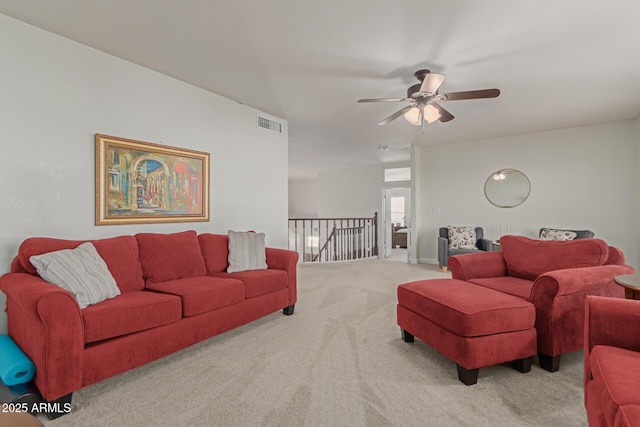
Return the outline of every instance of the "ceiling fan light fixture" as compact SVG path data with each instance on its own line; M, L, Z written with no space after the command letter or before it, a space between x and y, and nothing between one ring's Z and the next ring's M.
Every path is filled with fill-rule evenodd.
M500 90L496 88L455 92L439 93L439 89L447 76L439 73L432 73L427 69L417 71L414 75L422 83L414 84L408 88L406 98L373 98L359 99L358 102L409 102L409 104L378 123L378 125L386 125L403 115L406 121L415 126L422 127L422 131L425 132L425 124L437 121L444 123L451 121L455 118L452 114L440 105L439 101L448 101L493 98L500 96Z
M415 126L420 126L421 124L420 110L416 107L414 107L405 113L404 112L404 117L406 121Z
M432 105L429 104L424 106L423 115L425 121L426 121L430 124L440 119L441 115L438 109L436 108Z

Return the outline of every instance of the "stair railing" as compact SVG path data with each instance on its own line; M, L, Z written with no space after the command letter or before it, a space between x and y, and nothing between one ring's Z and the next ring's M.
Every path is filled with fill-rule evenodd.
M376 257L378 253L378 224L376 211L373 217L365 218L289 218L289 249L299 252L301 262L323 262L349 260Z

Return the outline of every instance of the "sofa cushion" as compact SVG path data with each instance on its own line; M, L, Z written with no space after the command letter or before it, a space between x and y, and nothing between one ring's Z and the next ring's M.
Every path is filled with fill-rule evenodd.
M96 240L91 240L100 255L105 261L121 291L143 290L144 286L144 282L142 268L139 259L138 245L134 236L121 236L112 238Z
M480 252L478 248L475 248L471 249L449 249L449 256L451 256L471 254L476 252Z
M181 303L180 298L172 295L162 294L143 290L126 292L116 297L88 307L83 312L85 343L90 343L120 336L156 327L175 322L181 319Z
M222 272L226 271L228 264L228 250L229 240L227 235L204 233L197 236L206 267L207 274Z
M66 249L33 256L29 260L37 270L41 278L72 293L81 309L119 295L120 291L104 260L100 256L91 242L86 242L73 249Z
M286 272L282 270L268 269L270 270L258 270L230 273L215 273L211 276L218 277L231 278L241 280L245 286L245 298L250 298L287 288L288 284L288 276Z
M593 380L593 386L589 390L599 393L598 399L606 419L612 420L616 417L619 407L626 405L640 404L640 396L637 392L640 388L640 352L630 350L622 348L602 345L595 345L591 351L589 358Z
M609 251L607 260L605 262L606 265L621 265L625 264L625 260L624 253L618 248L611 246L608 247Z
M469 282L518 297L523 299L529 301L531 296L531 292L534 282L530 280L509 276L501 276L503 277L483 278L476 278L468 280Z
M121 291L142 290L144 286L143 274L138 255L138 244L134 236L120 236L118 237L95 240L89 240L93 244L101 258L103 259ZM36 269L30 264L29 257L36 255L66 249L73 249L88 240L69 240L52 238L37 237L27 239L19 246L17 259L24 271L31 274L36 274Z
M140 233L135 235L138 242L140 260L147 286L149 284L188 277L203 276L207 273L199 244L197 235L194 230L188 231L170 234Z
M230 273L255 270L263 270L267 269L266 258L266 253L265 234L252 232L239 232L228 230L229 244L229 255L228 259L229 263L227 270Z
M244 301L245 295L245 286L243 282L237 279L227 278L201 276L180 279L152 284L145 289L180 296L182 303L182 312L184 317L188 317Z
M539 275L551 271L564 269L595 266L604 264L608 256L608 245L600 239L583 239L568 241L550 241L534 240L521 236L508 235L502 237L500 242L504 258L510 275L534 281Z

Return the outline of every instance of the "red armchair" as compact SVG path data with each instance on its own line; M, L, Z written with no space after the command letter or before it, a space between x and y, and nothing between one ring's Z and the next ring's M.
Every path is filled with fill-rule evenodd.
M585 295L624 297L623 288L613 282L613 278L619 275L634 273L634 268L624 264L624 257L621 251L608 245L600 239L583 239L563 242L534 240L519 236L502 236L501 241L502 252L484 252L450 257L449 264L453 278L466 281L520 297L534 304L536 311L537 350L540 366L551 372L558 371L561 354L583 348Z
M590 426L640 426L640 334L636 328L640 323L640 301L588 296L585 311L584 346L584 386L585 406Z

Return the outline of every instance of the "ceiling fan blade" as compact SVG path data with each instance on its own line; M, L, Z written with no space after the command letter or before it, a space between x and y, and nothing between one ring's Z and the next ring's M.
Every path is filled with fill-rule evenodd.
M358 103L375 102L399 102L408 100L405 98L377 98L375 99L360 99L357 101Z
M425 77L419 90L419 92L428 92L435 95L439 88L446 78L446 75L438 73L428 73Z
M448 101L453 100L479 99L482 98L494 98L500 95L500 89L484 89L482 90L477 90L457 92L448 93L442 94L442 100Z
M389 123L402 115L415 106L413 104L405 107L378 123L378 125L385 125Z
M440 115L439 121L444 123L454 119L454 116L448 111L438 104L436 103L432 103L429 105L431 105L439 111Z

